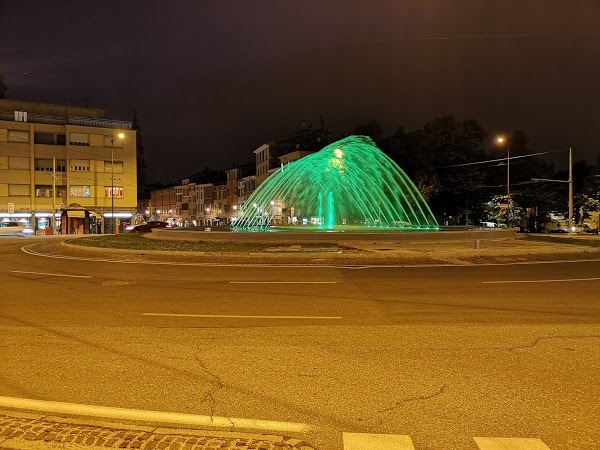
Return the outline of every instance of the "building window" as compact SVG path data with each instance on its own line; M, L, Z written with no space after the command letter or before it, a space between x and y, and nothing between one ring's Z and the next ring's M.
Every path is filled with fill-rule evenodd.
M69 143L72 145L85 146L89 146L90 144L90 136L89 134L77 133L69 133Z
M30 185L26 184L9 184L8 187L8 195L13 197L17 197L17 196L21 197L30 196Z
M91 197L91 190L89 186L83 185L74 185L70 186L70 197L88 198Z
M54 145L55 141L55 138L53 134L49 133L45 133L35 132L34 135L34 143L37 144Z
M70 162L70 171L84 171L89 172L90 170L90 160L71 159Z
M8 130L8 133L7 138L8 142L27 143L31 142L30 141L30 135L28 131L12 130Z
M43 171L52 172L53 168L53 159L35 159L35 171ZM56 172L65 172L66 161L64 160L56 160Z
M123 173L124 170L122 161L114 161L113 169L112 172L115 173ZM110 173L111 173L111 161L104 161L104 168L105 172Z
M105 198L110 198L111 196L111 191L114 187L113 196L115 198L123 198L123 196L124 190L122 186L113 186L115 187L109 186L105 186L104 189L105 194Z
M119 139L118 137L108 136L104 136L104 147L122 148L123 144L123 139Z
M52 197L52 186L40 185L36 185L35 190L35 197Z
M25 157L13 157L9 156L8 161L8 168L14 170L29 170L30 168L30 159Z
M67 197L66 186L56 186L56 197L61 198L65 198Z
M66 145L66 135L64 134L57 134L56 137L56 145Z

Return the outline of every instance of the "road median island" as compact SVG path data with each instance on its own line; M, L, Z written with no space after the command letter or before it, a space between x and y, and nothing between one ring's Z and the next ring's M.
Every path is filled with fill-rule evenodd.
M515 263L533 261L591 259L600 258L600 245L575 245L554 240L540 240L524 236L474 240L470 237L456 240L426 241L421 240L381 241L370 236L368 240L348 240L342 235L331 235L329 242L281 242L275 241L261 242L261 237L257 235L254 242L210 241L166 240L135 235L109 235L69 238L58 243L49 241L31 246L31 251L77 257L90 256L99 259L123 260L141 262L236 263L323 265L394 265L447 264L466 265L488 263Z
M165 450L188 449L237 450L241 448L249 450L315 450L312 446L299 439L292 438L288 436L202 429L185 429L91 420L44 415L0 409L0 449L48 449L125 448Z

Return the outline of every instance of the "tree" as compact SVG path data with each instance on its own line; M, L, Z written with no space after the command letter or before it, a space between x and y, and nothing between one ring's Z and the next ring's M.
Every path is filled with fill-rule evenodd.
M524 210L515 202L511 198L511 202L510 208L507 208L508 204L506 195L498 195L493 197L490 201L485 203L485 209L488 215L488 219L494 220L498 223L502 223L507 224L507 217L510 210L509 219L510 223L520 223L524 217Z
M531 178L552 179L556 178L552 165L547 164L541 156L530 156L512 159L516 157L528 155L535 152L529 147L529 138L523 130L515 130L509 136L506 143L510 148L510 181L511 203L521 205L529 220L529 229L535 228L534 223L544 222L550 212L563 210L567 207L566 186L559 183L535 182ZM506 162L502 161L496 168L490 168L487 184L491 186L501 186L504 196L506 191L507 173ZM506 158L507 154L506 145L493 150L492 159Z
M460 217L459 222L465 222L473 206L483 203L481 188L484 184L485 173L479 165L464 165L472 162L481 161L484 157L484 145L486 134L481 125L475 120L456 121L451 115L435 119L419 129L406 134L401 129L391 138L385 140L386 151L412 179L431 206L432 210L440 216L443 211L447 216Z
M368 136L380 147L383 142L383 130L381 124L378 120L372 120L361 124L356 128L352 134Z

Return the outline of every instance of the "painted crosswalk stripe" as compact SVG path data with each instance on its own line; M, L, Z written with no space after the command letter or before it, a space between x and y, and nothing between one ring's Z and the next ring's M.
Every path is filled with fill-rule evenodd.
M404 435L380 434L352 433L345 433L344 431L343 436L344 450L415 450L410 436Z
M489 438L475 437L474 439L480 450L550 450L542 440L538 438Z

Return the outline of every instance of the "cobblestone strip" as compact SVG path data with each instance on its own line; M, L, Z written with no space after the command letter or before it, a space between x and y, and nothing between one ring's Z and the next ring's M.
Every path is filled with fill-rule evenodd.
M224 437L213 435L207 430L205 436L198 436L198 430L194 430L194 435L178 434L176 429L170 434L124 429L105 427L56 422L35 418L12 417L0 414L0 448L4 448L16 440L24 440L32 442L47 443L55 448L57 444L76 444L98 448L177 450L314 450L315 448L297 439L284 438L279 442L267 438L263 439L259 437L253 438L228 436Z

